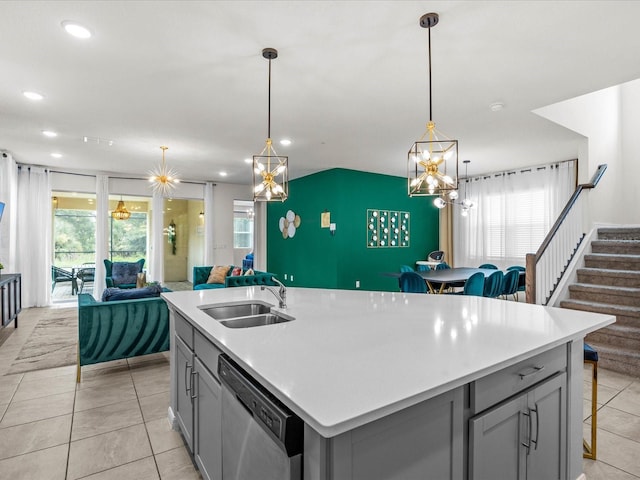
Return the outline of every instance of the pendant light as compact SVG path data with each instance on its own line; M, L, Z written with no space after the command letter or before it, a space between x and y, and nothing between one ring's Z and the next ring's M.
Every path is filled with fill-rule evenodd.
M458 198L457 191L455 196L450 196L451 200L446 200L442 196L438 196L433 202L436 207L440 209L444 208L447 204L456 205L460 206L461 210L461 216L466 217L468 216L469 210L475 206L474 202L467 198L467 183L469 182L468 171L468 165L470 162L470 160L464 160L465 168L464 195L464 200L457 202L456 199Z
M271 61L279 56L277 50L272 48L266 48L262 50L262 56L269 61L268 72L268 113L267 136L266 143L261 153L253 156L253 189L254 201L272 201L276 200L285 201L288 195L288 157L278 155L273 148L271 136L271 124L270 120L271 102Z
M429 83L429 120L427 124L425 133L414 143L408 153L408 196L415 196L438 195L444 197L443 201L457 199L458 175L458 141L450 139L435 128L432 112L431 47L431 30L439 21L439 15L435 13L427 13L420 18L420 26L428 29L428 61Z
M168 196L172 192L179 180L177 177L177 173L172 169L167 167L165 160L165 151L169 148L166 146L160 146L162 153L162 161L160 166L154 170L150 172L149 180L152 184L153 191L159 193L164 197Z
M116 208L111 214L113 219L118 220L126 220L130 218L131 214L126 208L121 196L121 200L118 203Z

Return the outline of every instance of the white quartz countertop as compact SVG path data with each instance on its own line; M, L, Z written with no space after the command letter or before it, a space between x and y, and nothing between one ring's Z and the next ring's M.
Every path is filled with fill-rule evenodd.
M272 294L257 287L236 287L219 289L162 293L163 297L217 345L322 436L329 438L400 410L489 374L531 356L584 335L614 322L613 316L473 296L435 295L297 288L288 288L286 313L296 319L285 323L241 329L227 328L200 310L199 306L238 301L261 300L277 307L277 300Z

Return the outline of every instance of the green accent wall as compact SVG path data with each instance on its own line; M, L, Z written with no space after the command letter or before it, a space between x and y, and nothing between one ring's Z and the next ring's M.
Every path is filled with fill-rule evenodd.
M342 169L332 169L289 181L289 198L284 202L270 202L267 207L267 271L275 274L287 285L302 287L356 289L356 281L360 281L360 290L398 291L398 279L382 276L381 272L399 272L400 266L404 264L415 267L415 260L426 259L429 252L438 249L439 235L439 211L433 204L432 197L408 197L406 178ZM410 247L367 248L367 209L410 212ZM302 218L293 238L284 238L279 228L279 220L290 210ZM335 236L331 236L329 228L321 228L321 213L330 211L331 222L336 224Z

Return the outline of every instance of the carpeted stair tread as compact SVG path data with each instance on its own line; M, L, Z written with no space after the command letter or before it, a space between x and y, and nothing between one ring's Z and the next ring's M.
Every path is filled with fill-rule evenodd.
M616 254L622 254L638 255L640 252L640 240L617 240L595 240L591 242L592 251L593 253Z
M614 315L620 315L628 317L633 317L640 318L640 308L636 307L628 306L615 305L604 303L581 300L568 299L560 302L561 307L577 310L588 311L599 313Z
M583 274L598 275L605 277L617 277L636 278L640 278L640 271L632 270L610 269L597 268L589 267L578 268L577 271L578 274L583 273Z
M600 227L597 231L599 239L640 239L640 228L634 227Z
M568 289L592 291L605 292L612 295L640 295L640 287L632 287L612 286L595 284L583 283L573 283Z

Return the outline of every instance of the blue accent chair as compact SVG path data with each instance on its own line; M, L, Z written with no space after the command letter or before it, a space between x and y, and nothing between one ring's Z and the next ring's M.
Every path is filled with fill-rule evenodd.
M518 285L520 275L519 271L515 270L509 270L504 274L502 290L502 296L507 300L509 295L513 296L514 300L517 301L517 297Z
M485 278L485 282L484 287L483 296L490 298L496 298L502 294L502 289L503 279L504 275L502 271L497 270L489 276Z
M104 259L106 278L106 287L114 287L126 289L136 288L137 273L142 273L145 261L145 259L141 259L135 262L113 262L107 259Z
M399 281L400 291L407 293L427 293L427 286L425 280L418 274L414 272L403 272L400 276Z

